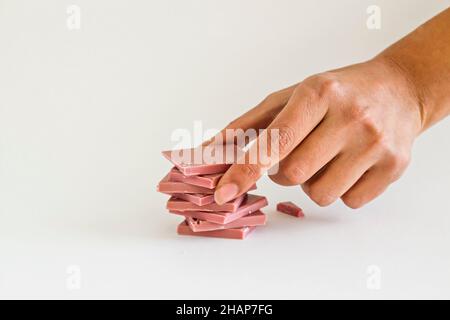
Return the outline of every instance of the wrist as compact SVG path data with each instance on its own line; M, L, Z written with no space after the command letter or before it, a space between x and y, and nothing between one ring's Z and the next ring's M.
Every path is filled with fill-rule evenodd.
M383 53L373 59L372 62L380 65L380 67L385 68L391 79L393 79L392 83L395 87L398 93L409 107L408 110L416 114L418 119L417 134L422 133L425 129L429 127L430 110L428 110L425 100L424 90L415 78L412 71L394 55L387 53Z

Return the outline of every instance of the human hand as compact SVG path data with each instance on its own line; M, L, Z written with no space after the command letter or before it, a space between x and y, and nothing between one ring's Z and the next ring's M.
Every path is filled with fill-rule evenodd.
M409 163L413 142L423 128L422 108L417 90L403 70L391 59L381 56L367 62L327 72L310 77L298 84L270 95L257 106L228 125L225 129L254 129L267 128L267 133L272 129L279 129L278 153L271 155L270 164L235 164L225 173L218 186L215 195L216 202L220 204L231 200L243 193L267 170L278 163L279 171L269 177L275 182L284 186L300 185L309 197L321 206L327 206L341 198L348 207L359 208L381 194L389 185L400 177Z

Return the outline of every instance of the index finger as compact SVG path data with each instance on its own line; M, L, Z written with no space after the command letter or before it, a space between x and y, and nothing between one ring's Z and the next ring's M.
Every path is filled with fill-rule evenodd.
M255 134L248 136L251 138L257 138L258 130L267 128L267 127L286 104L295 89L296 85L294 85L273 93L268 96L255 107L251 109L230 123L212 138L202 143L203 147L212 144L238 144L244 133L249 130L254 130ZM231 132L233 134L227 135L227 131ZM248 143L245 140L244 145Z
M276 165L290 153L297 145L301 143L312 130L318 125L325 115L327 110L327 104L310 88L300 84L294 92L285 107L243 156L238 163L231 166L221 179L217 187L215 194L215 200L218 204L222 204L231 200L246 192L262 175L267 170Z

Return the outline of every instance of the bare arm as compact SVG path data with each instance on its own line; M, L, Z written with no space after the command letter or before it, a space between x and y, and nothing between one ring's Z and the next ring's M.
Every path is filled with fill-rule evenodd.
M423 127L425 129L450 114L450 8L443 12L426 23L401 40L384 51L380 56L390 59L400 67L415 87L420 104Z

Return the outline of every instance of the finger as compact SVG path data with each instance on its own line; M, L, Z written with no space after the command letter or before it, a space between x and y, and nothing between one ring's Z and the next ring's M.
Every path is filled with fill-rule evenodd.
M392 170L392 167L387 164L381 164L373 167L362 176L360 180L345 193L342 197L343 202L349 207L355 209L360 208L376 198L384 192L388 187L392 183L398 179L403 171L403 169L397 170Z
M334 202L350 189L376 161L373 156L368 154L350 153L347 152L339 155L331 162L316 176L314 176L304 184L302 186L303 189L310 198L320 206L327 206Z
M308 180L329 162L334 159L343 148L345 140L345 134L344 129L337 128L335 122L331 119L325 118L323 122L298 146L280 163L278 170L275 174L269 176L273 181L281 185L288 186L299 185L304 183Z
M286 105L274 120L258 138L256 142L249 148L244 157L245 163L232 165L219 182L215 196L216 203L223 203L229 201L246 192L261 176L263 172L275 165L284 158L313 130L326 114L327 106L324 100L317 98L317 94L311 92L312 89L299 84Z
M260 129L265 129L273 120L281 110L285 106L297 85L294 85L271 94L255 107L245 113L241 116L234 120L212 138L204 142L203 145L208 145L212 143L224 144L231 143L238 143L239 136L237 136L235 131L239 130L246 131L250 129L256 130L256 132ZM226 134L227 131L234 134Z

